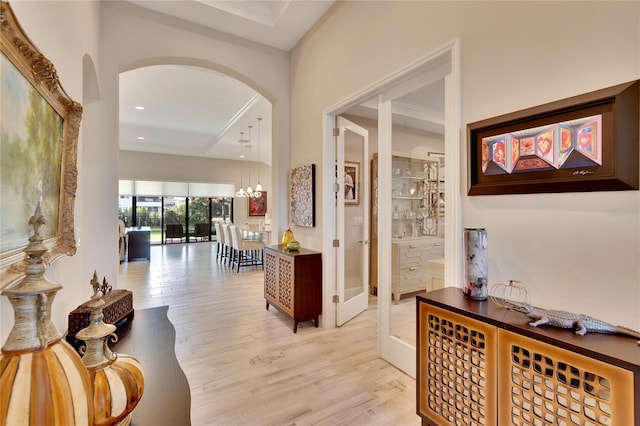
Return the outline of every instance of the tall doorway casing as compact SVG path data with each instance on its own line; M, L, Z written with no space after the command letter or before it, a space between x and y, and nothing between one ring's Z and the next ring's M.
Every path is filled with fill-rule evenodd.
M392 114L390 101L406 92L408 81L413 80L417 86L427 84L423 80L438 78L444 79L444 134L444 152L447 166L444 173L444 186L447 196L444 218L444 286L459 286L462 268L461 241L462 223L460 209L460 198L462 191L460 176L461 172L460 81L460 65L459 40L454 40L370 86L345 98L323 112L323 200L331 200L336 196L333 192L336 158L334 146L333 129L336 116L345 112L350 108L374 99L378 109L378 150L380 164L378 194L389 199L378 198L379 206L391 206L391 149L392 125L390 119ZM393 336L391 332L391 269L388 250L378 250L378 352L381 357L415 378L415 347ZM324 235L323 247L325 284L323 288L324 306L324 327L335 327L336 307L333 302L335 283L331 282L338 261L332 235ZM391 210L380 207L377 230L380 246L390 246L392 237L391 224ZM324 202L322 213L327 229L336 229L336 209L332 202ZM383 123L380 119L389 120Z

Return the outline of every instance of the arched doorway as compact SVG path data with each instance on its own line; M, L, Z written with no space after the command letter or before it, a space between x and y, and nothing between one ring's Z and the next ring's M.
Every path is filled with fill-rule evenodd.
M214 231L211 221L228 220L243 224L264 222L265 217L250 214L247 199L234 198L235 190L223 193L205 192L219 190L223 185L236 187L262 186L262 199L267 200L271 192L272 128L272 105L270 101L244 82L221 72L200 66L193 66L189 61L187 65L174 63L141 66L119 74L119 177L134 182L129 192L120 193L121 210L133 209L133 216L137 218L135 225L150 226L152 243L199 241L203 239L203 228L208 224L210 233ZM228 207L222 206L222 213L218 212L221 198ZM216 215L210 212L217 206Z

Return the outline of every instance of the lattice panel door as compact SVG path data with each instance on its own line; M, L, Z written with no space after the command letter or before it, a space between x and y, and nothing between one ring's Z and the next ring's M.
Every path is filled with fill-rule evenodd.
M418 353L418 411L440 425L472 426L481 425L493 426L497 424L496 391L497 376L496 361L497 329L484 323L423 303L419 303L419 327L420 331Z
M264 286L265 298L269 299L273 301L277 301L277 256L269 250L264 250Z
M633 380L633 372L541 342L506 331L502 330L499 333L499 363L500 367L499 386L499 416L501 425L532 426L552 425L567 426L573 425L596 426L604 425L611 426L633 424L634 415Z
M293 316L294 302L294 260L286 256L279 256L278 259L278 303L284 311Z

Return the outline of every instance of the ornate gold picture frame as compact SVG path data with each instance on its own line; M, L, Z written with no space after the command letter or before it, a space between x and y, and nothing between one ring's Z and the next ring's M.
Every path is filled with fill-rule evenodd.
M40 53L24 32L8 3L3 1L0 5L0 83L2 87L2 98L0 138L0 289L7 287L24 276L25 260L24 248L28 242L29 230L29 219L39 201L47 223L40 234L45 237L44 245L50 250L42 257L48 265L62 256L75 254L76 248L74 230L74 206L77 183L77 143L83 107L67 95L60 84L54 65Z

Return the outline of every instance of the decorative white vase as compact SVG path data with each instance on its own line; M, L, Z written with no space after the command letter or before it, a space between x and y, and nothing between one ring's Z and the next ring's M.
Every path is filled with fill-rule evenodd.
M485 228L465 228L463 233L464 237L464 265L465 269L464 276L465 281L463 290L464 296L470 299L483 300L487 299L488 293L488 263L487 232Z
M15 311L14 324L0 355L0 377L2 400L0 407L0 419L3 425L64 426L93 424L93 397L89 375L79 355L62 337L51 320L51 309L55 294L63 287L44 278L45 266L42 256L48 251L38 230L46 223L38 205L28 224L33 226L34 233L24 251L27 255L26 276L14 286L3 291L2 295L7 296Z
M82 360L88 370L93 385L94 405L94 426L103 426L114 425L123 426L131 424L131 414L143 395L144 389L144 379L142 367L137 359L127 355L117 354L111 351L108 345L109 338L116 342L117 337L114 333L116 326L104 323L102 307L105 303L102 299L103 293L94 285L94 280L97 285L97 277L95 273L91 284L96 290L90 301L87 305L91 310L89 326L81 330L76 334L76 338L85 341L86 345L80 349L84 352Z

